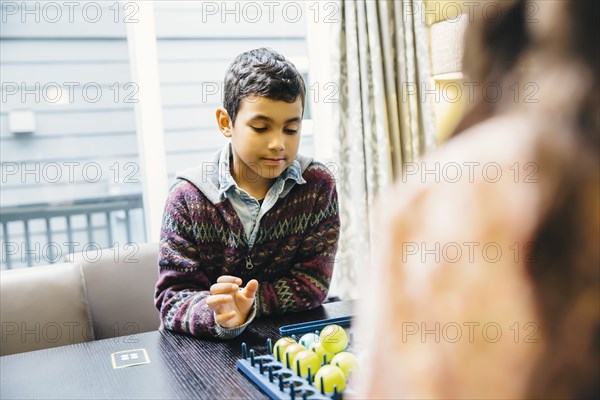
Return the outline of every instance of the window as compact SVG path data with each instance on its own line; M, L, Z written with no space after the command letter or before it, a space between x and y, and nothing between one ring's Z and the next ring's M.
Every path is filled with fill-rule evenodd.
M143 175L136 126L135 106L141 101L139 88L131 74L126 24L136 23L140 10L137 2L99 1L65 2L1 1L0 59L1 75L0 145L1 182L0 213L2 250L1 269L15 268L63 262L70 253L87 252L120 244L146 242L142 195L144 179L153 179ZM223 75L228 65L239 52L262 46L273 48L292 60L304 75L309 89L305 16L298 2L261 2L162 1L154 3L156 40L168 178L171 183L177 170L196 165L208 158L226 142L216 127L214 109L221 105ZM314 155L309 90L300 152Z

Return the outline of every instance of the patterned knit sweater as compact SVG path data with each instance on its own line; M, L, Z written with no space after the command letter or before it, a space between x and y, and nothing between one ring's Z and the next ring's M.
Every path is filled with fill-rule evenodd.
M206 304L210 286L222 275L239 276L245 283L255 278L259 283L254 309L257 316L312 309L322 304L326 297L332 275L340 227L335 182L329 170L323 165L300 156L305 184L293 186L291 190L282 193L273 207L262 218L255 244L250 249L242 224L229 200L220 200L216 194L219 185L215 167L218 163L218 153L209 168L205 165L178 178L170 191L163 218L159 256L159 275L155 295L155 304L159 310L164 328L201 337L225 337L214 319L214 313ZM253 268L247 269L247 260L252 263Z

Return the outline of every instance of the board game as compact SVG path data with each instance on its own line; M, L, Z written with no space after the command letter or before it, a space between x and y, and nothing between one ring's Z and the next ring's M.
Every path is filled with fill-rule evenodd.
M358 367L357 357L352 352L352 332L350 325L352 317L340 317L284 326L279 329L281 337L274 344L270 338L266 339L267 354L258 355L253 349L248 349L245 343L242 344L242 356L236 363L237 368L273 400L286 399L339 400L352 389L346 386L349 379Z

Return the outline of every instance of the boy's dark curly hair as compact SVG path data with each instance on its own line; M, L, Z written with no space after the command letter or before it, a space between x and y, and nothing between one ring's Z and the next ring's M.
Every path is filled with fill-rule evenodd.
M242 53L235 58L226 72L224 86L224 101L223 106L228 113L234 126L241 100L245 97L255 95L279 101L294 102L300 97L304 109L306 90L304 80L294 65L283 56L269 48L259 48Z

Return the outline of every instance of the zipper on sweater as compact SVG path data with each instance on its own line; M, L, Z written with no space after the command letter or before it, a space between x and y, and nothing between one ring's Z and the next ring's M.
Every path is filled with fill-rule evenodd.
M246 259L245 262L246 260L245 266L247 270L250 270L254 268L254 267L250 254L252 250L254 242L251 246L247 240L248 249L247 247Z

